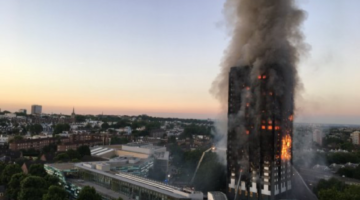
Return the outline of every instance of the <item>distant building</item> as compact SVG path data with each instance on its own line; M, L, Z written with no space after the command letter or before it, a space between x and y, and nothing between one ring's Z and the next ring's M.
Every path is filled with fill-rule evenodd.
M150 131L150 136L153 137L164 137L162 136L166 135L166 131L162 129L155 129Z
M18 113L19 112L20 113L27 114L27 110L25 109L19 109Z
M42 112L42 106L40 105L32 105L31 108L31 114L34 115L40 115Z
M21 150L24 149L24 150L31 149L40 150L44 147L49 145L50 144L57 143L60 139L60 142L69 142L70 139L68 138L59 138L61 139L53 138L41 138L37 139L27 139L18 141L14 141L9 144L9 149L15 151Z
M313 142L318 143L316 144L322 145L322 140L323 138L322 133L319 129L315 129L313 132Z
M72 142L68 142L57 145L57 151L62 152L64 152L70 150L70 149L75 150L79 147L82 146L87 146L91 147L97 145L101 145L104 143L100 140L87 140L85 141L80 141Z
M360 131L356 131L352 133L351 134L351 139L353 144L358 145L360 144L360 137L359 137L360 135Z
M73 111L71 115L72 122L75 123L76 121L76 116L74 108L73 107Z

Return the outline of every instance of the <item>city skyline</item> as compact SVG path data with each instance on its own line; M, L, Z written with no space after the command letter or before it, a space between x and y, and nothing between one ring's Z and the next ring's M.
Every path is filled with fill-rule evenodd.
M212 82L218 73L221 60L229 39L223 20L222 9L224 1L199 1L190 3L178 1L167 2L158 0L150 2L128 1L102 3L97 1L60 2L34 1L30 2L0 1L0 25L5 28L0 34L0 68L3 75L0 82L3 86L0 104L2 110L16 111L24 107L29 111L32 104L43 105L43 113L58 113L71 114L73 106L78 114L146 114L158 116L199 118L215 118L221 111L220 106L209 92ZM308 12L308 17L303 26L306 41L311 47L309 54L299 65L299 72L304 88L297 99L296 122L335 123L360 124L360 96L352 86L360 85L356 79L360 69L356 68L359 58L355 55L356 47L360 40L359 22L353 19L360 17L356 10L360 4L356 1L339 2L322 0L315 2L300 1L299 6Z

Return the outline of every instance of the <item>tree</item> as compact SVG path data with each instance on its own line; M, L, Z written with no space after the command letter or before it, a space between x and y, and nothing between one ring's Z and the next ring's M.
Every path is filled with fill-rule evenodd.
M15 164L10 164L6 166L2 172L1 177L1 179L2 183L7 185L11 179L11 178L14 174L21 173L22 171L21 167L19 165Z
M11 178L7 188L6 191L7 196L11 199L18 199L18 195L20 191L20 187L19 187L21 182L27 177L27 175L23 173L16 173L18 174L14 174Z
M39 124L33 124L35 125L30 125L29 129L32 134L38 134L42 132L43 131L43 127Z
M57 151L57 145L53 143L52 143L48 145L43 147L42 150L42 152L43 154L54 153Z
M50 186L47 193L43 196L43 200L65 200L69 199L67 197L67 192L62 188L58 186Z
M168 143L172 143L175 144L176 142L177 141L175 136L170 136L168 140Z
M59 134L65 131L69 131L71 127L70 126L70 125L66 123L67 124L57 124L54 129L54 134Z
M56 161L62 161L62 162L70 160L69 159L69 157L67 153L62 153L58 154L55 158Z
M78 151L71 149L70 149L66 152L69 158L69 159L73 160L74 159L80 159L82 157L80 153Z
M120 197L116 200L122 200L124 199Z
M75 121L78 122L85 122L86 120L86 116L80 115L76 115L75 117Z
M47 174L44 178L44 179L46 182L48 186L49 187L55 185L53 186L57 186L59 183L59 178L58 178L55 176Z
M87 186L85 186L80 192L78 197L77 200L100 200L102 199L100 195L96 193L96 191L93 187Z
M46 182L43 178L36 176L29 176L27 177L21 181L20 187L21 189L18 198L18 200L37 200L42 199L43 195L45 194L47 190L47 186L48 186Z
M43 177L47 175L47 174L42 164L32 164L29 169L29 174L34 175L32 176L36 176Z
M327 189L319 191L319 200L340 200L339 195L337 190L333 188L329 189Z
M0 175L1 175L3 170L5 169L6 165L5 163L1 162L0 163Z
M108 123L107 124L106 122L102 124L101 127L103 129L108 129L110 127Z
M91 152L89 146L83 145L85 146L81 146L77 148L77 152L81 155L81 157L87 156L91 156Z
M111 143L112 145L117 144L125 144L129 142L130 140L126 138L120 138L116 136L111 138Z

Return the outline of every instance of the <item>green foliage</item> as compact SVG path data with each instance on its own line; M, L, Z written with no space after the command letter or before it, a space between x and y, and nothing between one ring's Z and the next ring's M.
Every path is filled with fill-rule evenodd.
M336 190L338 189L334 187L326 189L320 190L318 194L319 200L359 200L360 198L360 186L354 185L348 185L342 190Z
M329 153L327 156L327 160L328 164L336 163L339 164L345 164L349 162L354 163L359 163L360 161L360 154L359 152L356 152L352 153Z
M47 175L47 174L42 164L32 164L29 169L29 174L34 175L32 176L36 176L43 177Z
M43 195L45 194L47 190L47 186L48 186L46 182L43 178L36 176L29 176L27 177L21 181L21 190L18 196L18 200L37 200L42 199Z
M1 175L3 170L5 169L6 165L5 163L1 162L0 163L0 175Z
M170 143L175 144L177 141L175 136L170 136L168 139L168 143Z
M23 136L19 135L15 135L12 139L9 140L10 143L24 140Z
M78 122L85 122L86 120L86 116L82 115L76 115L75 117L75 121Z
M56 155L55 159L56 161L60 161L64 162L69 160L69 155L65 152L63 153L59 153L61 154Z
M200 126L194 124L190 124L192 125L185 126L184 131L180 136L181 139L188 138L192 138L193 135L211 135L211 129L210 127Z
M115 124L110 127L115 128L120 128L128 126L131 126L131 124L129 120L126 120L122 119L120 120Z
M332 178L328 180L320 180L314 189L314 193L319 196L320 195L320 191L328 189L334 189L340 191L344 191L347 185L344 183L340 181L335 178Z
M336 172L341 176L346 176L344 177L359 179L360 181L360 165L355 168L349 167L341 168Z
M122 200L124 199L120 197L116 200Z
M15 164L8 164L4 169L2 172L1 177L1 182L6 185L10 182L11 178L14 174L21 173L22 171L21 167L19 165Z
M42 132L43 131L43 127L39 124L32 124L34 125L29 125L28 130L33 134L38 134Z
M110 127L108 123L106 122L102 124L101 127L101 128L105 130L109 128Z
M67 196L68 196L66 191L62 188L58 186L50 186L47 193L43 196L43 200L68 200Z
M42 151L41 151L43 154L54 153L57 151L57 145L53 143L52 143L48 145L43 147Z
M96 192L94 188L89 186L85 186L80 192L78 196L77 200L100 200L102 199L100 195L96 193Z
M66 152L70 160L71 159L81 159L82 156L81 155L78 151L70 149L71 150L69 150Z
M7 196L11 199L18 199L18 195L20 191L20 187L19 187L21 182L27 177L27 175L23 173L16 173L18 174L14 174L11 178L6 191Z
M81 157L87 156L91 156L91 152L89 146L83 145L85 146L81 146L77 148L77 152L81 155Z
M112 145L119 144L125 144L129 143L130 140L126 138L120 138L116 136L111 138L111 143Z
M90 156L91 155L90 148L87 146L81 146L76 149L78 150L73 150L71 149L65 152L61 153L58 154L55 158L56 161L65 162L72 160L71 161L75 162L79 161L82 157L86 156Z
M54 134L59 134L65 131L69 131L70 129L71 128L69 124L57 124L54 129Z
M40 151L33 149L35 148L31 148L29 149L25 150L27 149L20 150L23 152L23 156L35 156L35 157L39 156L40 152Z
M49 187L53 185L55 186L59 184L59 179L55 176L47 174L48 175L44 176L44 180L45 180L48 186Z
M319 197L319 200L356 200L360 199L360 186L354 185L348 185L334 178L329 179L331 180L320 180L316 187L314 189L315 194Z

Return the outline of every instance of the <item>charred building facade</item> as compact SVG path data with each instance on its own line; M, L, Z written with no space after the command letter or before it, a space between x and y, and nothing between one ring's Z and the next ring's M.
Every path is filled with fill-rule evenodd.
M274 71L281 71L275 65L266 67L264 71L258 73L249 66L241 67L232 67L229 74L228 113L227 175L228 191L229 199L266 200L275 199L286 194L291 190L292 164L292 146L293 110L294 106L292 89L285 89L288 87L278 88L278 84L273 84L274 82L278 83L279 76L275 77Z

